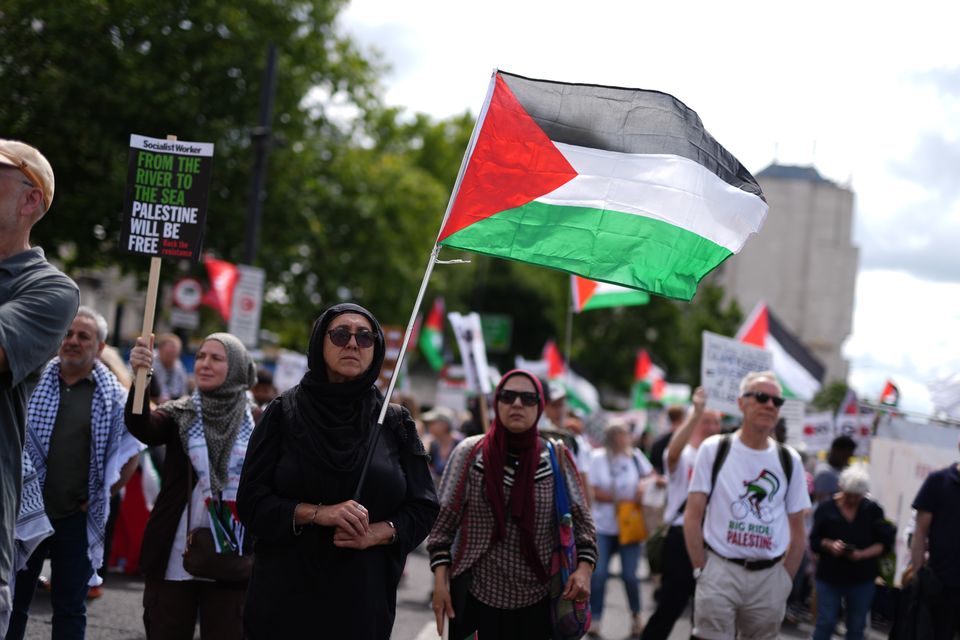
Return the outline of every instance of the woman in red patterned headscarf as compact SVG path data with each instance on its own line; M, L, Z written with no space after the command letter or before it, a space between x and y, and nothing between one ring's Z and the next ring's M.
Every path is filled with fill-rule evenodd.
M440 485L441 511L427 542L435 578L433 606L440 633L446 618L450 618L450 638L462 638L477 630L480 637L533 640L551 638L548 591L551 552L557 547L558 526L554 501L555 482L548 451L536 428L544 406L542 387L534 375L524 370L510 371L501 379L495 394L495 418L489 432L465 439L451 454ZM590 579L596 557L596 534L573 458L566 452L558 457L570 497L579 564L565 585L564 598L586 601L590 592Z

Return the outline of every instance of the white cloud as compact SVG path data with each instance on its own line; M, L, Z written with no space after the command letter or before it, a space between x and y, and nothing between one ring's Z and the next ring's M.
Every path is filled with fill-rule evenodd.
M960 283L937 283L919 279L899 271L870 270L860 272L857 281L857 298L853 332L845 347L845 355L852 361L850 383L862 394L877 396L887 378L892 377L900 384L903 401L929 409L925 385L960 369L960 352L957 348L956 331L960 323Z
M815 164L826 177L851 186L856 196L855 238L862 250L853 333L846 352L853 358L851 380L864 393L876 395L888 375L900 382L904 403L921 394L925 381L960 369L960 340L954 339L960 316L960 260L955 259L960 223L960 56L955 33L960 4L918 0L905 7L855 1L838 3L821 0L789 4L752 0L734 5L714 2L627 3L620 0L488 1L480 4L443 0L354 0L343 16L343 24L365 44L378 47L395 70L386 78L388 103L440 117L479 110L493 67L540 78L656 89L673 94L699 113L709 131L755 173L776 157L782 163Z

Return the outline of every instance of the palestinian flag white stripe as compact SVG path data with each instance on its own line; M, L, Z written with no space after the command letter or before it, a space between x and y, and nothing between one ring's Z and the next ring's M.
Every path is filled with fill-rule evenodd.
M679 156L664 154L634 154L587 148L563 143L553 143L577 172L576 177L549 193L536 199L546 204L614 211L655 219L697 234L734 253L739 252L751 234L759 232L769 209L763 200L729 184L700 164Z

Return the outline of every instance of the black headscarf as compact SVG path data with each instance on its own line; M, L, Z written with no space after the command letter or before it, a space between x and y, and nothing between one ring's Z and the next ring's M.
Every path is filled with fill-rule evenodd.
M368 310L353 303L340 303L325 310L314 324L308 346L308 371L297 386L286 393L292 402L295 424L290 425L291 431L301 447L303 455L334 471L348 473L358 469L364 460L370 431L377 419L384 398L374 384L379 376L385 354L384 336L380 324ZM328 381L326 364L323 357L324 338L331 323L336 317L346 313L359 314L368 320L375 335L374 356L369 368L355 379L337 383Z

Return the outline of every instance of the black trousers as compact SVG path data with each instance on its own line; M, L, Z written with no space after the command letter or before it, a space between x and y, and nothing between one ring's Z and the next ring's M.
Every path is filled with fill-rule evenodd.
M682 526L672 526L668 531L664 544L663 572L658 605L654 613L648 621L641 636L642 640L667 640L675 623L683 613L690 598L694 594L696 583L692 575L692 566L686 550Z
M934 636L934 640L952 640L960 634L960 590L952 590L944 589L942 593L929 599L928 605L930 610Z
M200 627L200 637L204 640L237 640L243 637L242 617L246 583L237 585L195 580L181 581L170 581L147 578L143 595L144 612L143 617L146 635L149 640L192 640L195 636L195 628L199 617Z
M462 640L473 637L474 631L480 639L513 640L547 640L552 637L552 628L550 620L549 597L532 605L514 610L507 610L491 607L479 601L471 594L467 594L464 610L455 612L457 617L450 620L449 635L450 640Z

